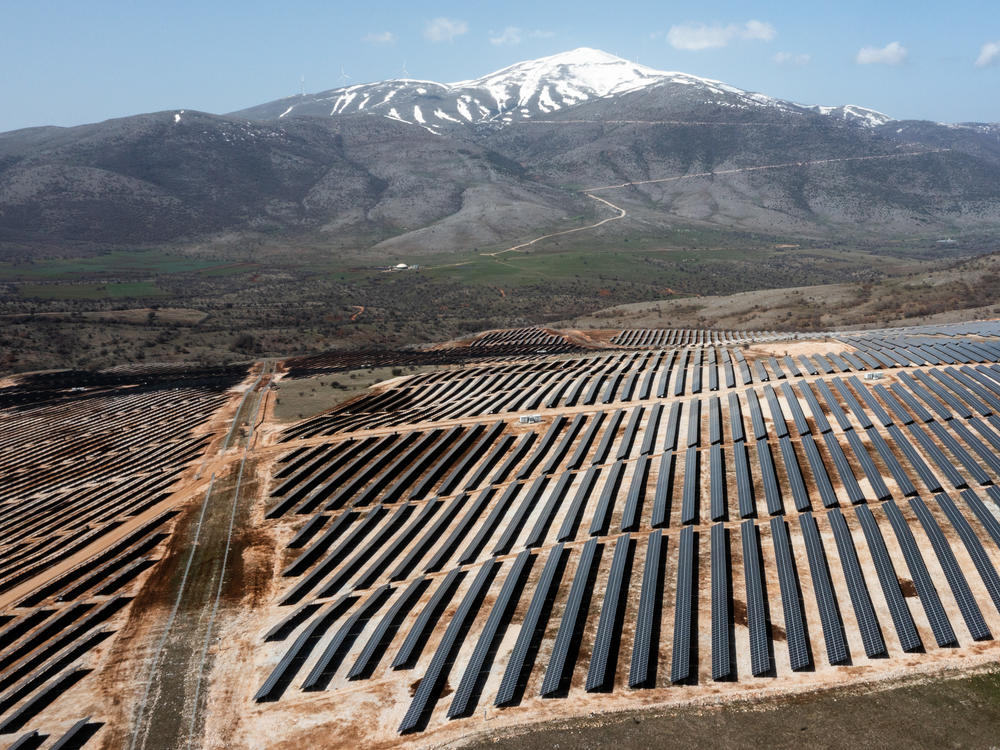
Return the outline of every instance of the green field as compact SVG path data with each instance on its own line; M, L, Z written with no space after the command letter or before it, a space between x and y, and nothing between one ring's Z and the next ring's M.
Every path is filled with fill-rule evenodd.
M149 282L101 283L23 284L18 287L18 293L22 298L56 300L141 299L159 298L167 295L166 291Z

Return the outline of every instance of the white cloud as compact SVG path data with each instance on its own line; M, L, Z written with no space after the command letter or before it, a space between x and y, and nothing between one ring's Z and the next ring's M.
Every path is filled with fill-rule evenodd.
M1000 41L983 44L979 56L974 64L978 67L985 67L1000 59Z
M496 46L515 46L520 44L527 38L539 39L553 37L555 32L536 29L536 30L527 31L515 26L507 26L500 32L495 32L491 30L489 38L490 43Z
M779 65L800 67L809 63L811 59L811 55L804 53L777 52L772 58L775 63Z
M438 17L428 22L425 27L424 32L424 37L433 42L453 41L457 37L462 35L468 32L468 25L464 20L451 19L444 17Z
M393 44L396 40L396 35L390 31L384 31L380 32L372 32L365 35L361 40L370 44L382 45Z
M774 27L769 23L751 20L743 24L711 25L700 23L683 24L672 26L666 34L667 41L676 49L693 51L723 47L736 40L772 41L777 33Z
M870 47L864 47L857 53L856 60L857 64L874 64L899 65L905 60L908 54L908 50L898 42L894 41L882 48Z

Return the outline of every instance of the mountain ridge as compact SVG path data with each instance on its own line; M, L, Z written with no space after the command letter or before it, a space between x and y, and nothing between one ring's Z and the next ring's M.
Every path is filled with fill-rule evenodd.
M570 109L584 102L665 86L678 94L678 87L693 87L700 95L734 108L769 107L788 112L825 114L868 127L888 123L895 119L876 110L856 105L804 105L739 88L723 82L677 71L660 71L593 48L582 47L565 52L517 63L479 77L448 83L410 79L394 79L340 87L313 94L288 97L228 113L232 116L254 119L280 119L290 116L334 116L348 114L376 114L425 127L432 132L488 124L500 126Z
M597 222L608 212L580 192L596 184L625 186L609 197L629 218L600 226L594 237L606 243L639 232L655 239L677 225L790 235L869 237L990 230L1000 221L1000 125L901 121L857 105L805 106L680 73L657 71L599 51L584 49L516 64L478 78L447 84L413 81L364 84L338 89L291 108L284 99L226 115L174 109L69 128L39 127L0 134L0 240L26 248L63 243L185 242L219 233L314 234L331 248L416 253L511 246L550 232ZM417 111L420 117L402 118L403 102Z

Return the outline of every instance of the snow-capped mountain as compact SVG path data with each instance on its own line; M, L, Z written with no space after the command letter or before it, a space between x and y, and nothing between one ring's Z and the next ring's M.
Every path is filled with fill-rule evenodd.
M888 115L869 108L849 104L840 106L834 106L812 105L807 108L820 114L845 121L850 123L863 125L869 127L878 127L896 120Z
M817 113L872 128L893 119L870 109L849 105L837 107L804 106L685 73L656 70L592 48L580 48L571 51L518 63L478 78L449 83L404 79L353 85L315 94L285 98L233 114L252 119L280 119L292 116L337 116L353 114L373 114L421 126L435 133L462 126L501 125L533 119L544 119L590 102L639 92L648 93L662 100L679 99L701 107L709 106L740 110L768 109L788 113Z

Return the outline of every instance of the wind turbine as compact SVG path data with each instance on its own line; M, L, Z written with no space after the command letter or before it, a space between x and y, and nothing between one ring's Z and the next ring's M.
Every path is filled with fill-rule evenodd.
M350 80L351 76L346 73L342 65L341 68L341 74L340 78L341 82L346 84L347 81Z
M304 74L300 76L300 96L304 97L305 93L305 87L304 83L305 79Z
M401 72L401 76L404 78L408 78L409 77L409 73L407 69L406 63L405 59L402 64Z

